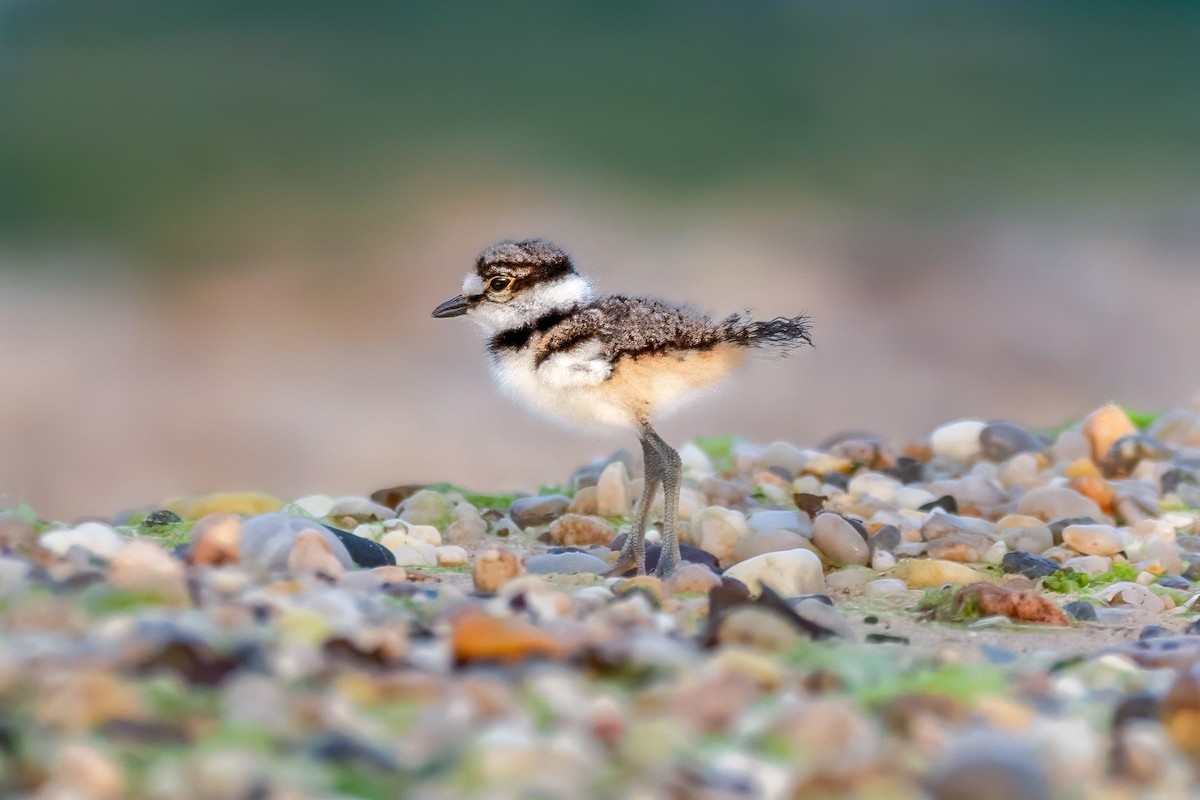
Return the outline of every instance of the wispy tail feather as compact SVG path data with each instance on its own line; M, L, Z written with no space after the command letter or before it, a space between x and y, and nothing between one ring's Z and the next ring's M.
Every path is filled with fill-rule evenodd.
M792 350L805 345L812 346L810 318L806 315L791 317L778 317L768 321L756 321L743 314L735 314L723 321L722 328L726 341L748 348L766 348L785 355Z

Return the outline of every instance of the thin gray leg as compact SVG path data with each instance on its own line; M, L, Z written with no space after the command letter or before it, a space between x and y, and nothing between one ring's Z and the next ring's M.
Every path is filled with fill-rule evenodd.
M677 452L659 436L648 424L643 424L642 435L657 451L664 496L664 512L662 536L662 547L656 573L661 578L667 578L674 572L681 560L677 529L678 508L681 483L681 459Z
M638 575L646 575L645 552L645 536L650 510L661 481L661 465L657 447L652 442L639 432L644 457L644 474L643 489L629 534L620 556L608 573L613 576L622 575L630 569L635 568Z

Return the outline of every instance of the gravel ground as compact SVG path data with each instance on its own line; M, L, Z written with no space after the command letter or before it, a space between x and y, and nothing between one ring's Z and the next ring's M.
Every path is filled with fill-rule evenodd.
M1194 796L1200 745L1200 625L1192 625L1200 556L1200 403L1148 418L1107 406L1059 432L1041 433L1010 422L954 421L916 442L896 444L867 434L838 435L810 448L714 436L681 448L687 478L681 501L685 565L670 578L604 575L621 544L639 489L638 466L623 452L581 467L562 484L523 496L487 496L450 485L389 487L368 496L280 499L256 492L188 497L72 525L44 521L28 506L0 514L0 786L5 797L54 798L578 797L645 798L1105 798Z

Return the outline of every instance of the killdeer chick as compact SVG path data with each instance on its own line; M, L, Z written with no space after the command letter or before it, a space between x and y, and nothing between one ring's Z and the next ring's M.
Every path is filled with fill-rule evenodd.
M657 568L659 576L669 576L681 559L676 529L681 473L680 455L654 431L651 423L687 398L724 380L755 348L784 352L811 341L806 316L757 321L737 313L720 320L657 300L613 295L597 296L563 249L543 239L501 242L485 249L464 281L462 293L439 305L432 313L437 319L467 314L488 333L492 370L505 391L535 408L580 423L627 428L637 432L644 456L644 484L627 542L611 574L645 573L645 535L649 512L660 484L663 489L662 549Z

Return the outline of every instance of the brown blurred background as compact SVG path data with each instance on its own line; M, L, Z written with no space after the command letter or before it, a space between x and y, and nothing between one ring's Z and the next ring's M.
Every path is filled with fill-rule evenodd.
M663 426L672 439L726 432L805 445L850 426L907 440L955 417L1011 418L1035 427L1059 424L1111 398L1146 411L1189 400L1200 390L1200 353L1194 331L1200 280L1200 9L1194 3L875 2L391 3L0 0L0 506L28 500L46 517L72 518L214 489L262 489L282 495L365 492L391 483L449 480L485 491L563 482L577 464L631 441L555 428L512 405L491 387L478 334L469 323L430 319L432 306L455 293L475 254L494 239L543 235L565 244L603 290L658 294L721 312L812 313L818 347L781 363L764 363Z

